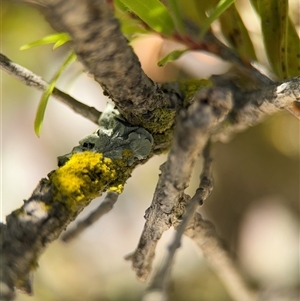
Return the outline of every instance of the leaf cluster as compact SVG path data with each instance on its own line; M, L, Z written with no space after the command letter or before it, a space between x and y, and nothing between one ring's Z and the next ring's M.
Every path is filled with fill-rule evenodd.
M220 30L229 47L246 63L258 61L249 30L244 23L234 0L166 0L162 1L156 0L113 0L116 18L120 21L123 34L130 40L134 39L138 34L156 33L167 39L172 39L185 45L186 49L174 50L156 63L161 67L179 58L189 50L201 50L206 33L214 33L212 25L218 21ZM277 79L284 79L300 75L300 40L294 25L288 15L289 7L289 0L249 0L254 8L260 21L264 47L270 65L271 71ZM58 79L66 67L77 58L73 52L65 61L53 77L48 88L44 93L39 104L34 125L35 132L39 137L47 103ZM54 45L53 50L61 46L71 39L66 33L57 33L20 47L23 50L50 43Z

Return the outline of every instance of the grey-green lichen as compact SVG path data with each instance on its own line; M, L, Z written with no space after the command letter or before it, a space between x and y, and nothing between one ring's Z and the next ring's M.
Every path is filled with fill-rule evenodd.
M50 181L54 188L54 200L62 202L73 212L86 205L93 199L105 191L112 191L118 193L122 192L125 182L129 177L134 167L140 162L145 160L150 156L153 143L153 137L148 131L140 127L130 125L120 117L112 105L109 105L102 115L99 121L99 129L94 133L86 137L80 141L78 146L74 147L71 153L58 158L58 162L60 167L49 176Z
M112 105L108 105L108 108L104 111L99 120L99 129L92 134L87 136L79 142L79 146L74 147L70 154L65 155L58 158L59 166L63 165L71 156L72 154L80 152L89 151L100 153L105 157L113 159L123 159L123 150L129 150L132 154L127 160L128 166L131 166L134 162L146 159L150 154L153 143L153 137L148 131L141 127L130 125L120 117L118 112Z

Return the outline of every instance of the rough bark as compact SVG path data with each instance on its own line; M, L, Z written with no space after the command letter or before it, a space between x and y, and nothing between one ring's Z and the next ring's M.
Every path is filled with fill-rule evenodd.
M194 162L210 138L223 139L235 132L257 124L266 116L283 109L292 110L295 115L299 114L300 90L300 76L280 83L274 83L252 70L260 85L246 92L234 85L226 83L216 80L213 88L196 91L192 103L188 108L179 110L184 99L176 84L172 84L162 87L148 78L143 71L136 56L122 34L110 8L104 0L93 0L77 1L75 6L73 0L42 0L33 1L46 16L50 23L57 29L69 33L75 53L86 69L104 89L105 93L111 97L121 114L129 123L146 128L152 134L167 134L162 144L172 146L167 161L163 166L152 203L146 214L146 223L137 249L130 258L139 277L145 279L150 271L156 245L163 232L171 226L178 224L184 213L189 197L183 193L188 185ZM84 201L78 203L75 198L61 191L61 186L51 180L57 171L46 179L41 180L31 197L22 206L7 217L6 224L1 224L1 233L0 249L3 256L1 262L1 300L13 300L16 287L31 294L31 275L36 267L38 258L50 242L56 239L66 227L92 199L107 189L111 182L107 180L90 193L89 189L82 192ZM202 231L207 225L197 214L192 228L188 228L186 233L204 250L210 244L219 246L219 241L214 240L214 234L208 244L203 244L211 230ZM21 69L1 55L2 68L8 69L10 73L24 79ZM80 169L80 178L88 179L91 186L95 183L97 172L85 169L91 163L87 161ZM43 89L48 84L31 74L26 80L26 84ZM134 166L125 165L118 170L119 174L129 176ZM219 53L230 59L230 55L220 46ZM177 121L173 141L172 131L177 115ZM159 143L154 139L153 152ZM56 96L65 97L56 89ZM224 262L229 260L225 253ZM102 173L98 180L104 180ZM238 65L240 60L234 60ZM230 274L225 276L230 280Z

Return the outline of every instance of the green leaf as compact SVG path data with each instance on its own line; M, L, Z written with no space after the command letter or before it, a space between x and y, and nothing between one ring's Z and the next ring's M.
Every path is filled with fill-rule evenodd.
M67 66L76 60L76 55L73 51L67 58L65 61L56 73L50 82L48 87L47 88L44 92L40 101L36 115L34 126L35 133L36 133L39 138L40 134L44 117L45 112L49 97L50 97L55 87L57 81L60 76Z
M128 13L128 8L125 7L120 1L121 0L116 0L114 1L115 7L115 15L118 19L121 25L121 29L122 33L126 36L127 39L131 41L133 37L134 37L138 34L146 34L151 32L145 28L145 24L137 17L136 18L132 17L133 16Z
M236 0L220 0L220 1L214 10L207 19L201 30L200 37L201 38L203 38L205 34L210 27L213 22L219 18L221 14L225 12L235 1Z
M122 0L116 0L112 1L114 2L115 9L119 9L121 11L126 13L128 12L128 8L122 3Z
M278 77L280 79L299 75L300 63L299 57L300 55L300 40L294 26L288 16L288 0L250 0L260 17L261 21L261 26L265 49L269 62L274 72Z
M151 33L140 25L142 24L135 22L123 22L125 21L121 22L121 30L124 35L131 41L133 38L139 34L147 34Z
M47 44L51 44L53 43L55 44L53 48L54 49L64 44L70 40L71 40L70 36L66 33L56 33L43 37L43 38L30 43L22 46L20 49L21 50L26 50L34 47L43 45Z
M175 31L175 27L172 18L167 9L159 0L119 0L134 13L151 28L157 32L168 36L172 35Z
M168 7L170 8L170 12L175 26L176 30L179 34L184 34L185 32L185 27L183 21L181 10L180 8L177 0L167 0Z
M200 28L202 28L206 22L207 18L206 12L213 7L218 4L218 0L188 0L177 0L178 5L185 19L187 19L191 21Z
M286 33L287 7L287 1L269 0L258 0L258 10L261 20L261 27L263 35L265 49L271 66L273 70L281 79L286 77L286 71L281 64L286 65L286 60L284 55L283 57L280 48L282 46L286 47L285 35ZM281 7L285 5L285 8ZM283 20L280 18L283 17Z
M66 33L66 36L64 36L54 44L53 49L54 50L59 47L71 40L71 39Z
M222 33L228 42L237 52L241 57L246 58L252 60L257 60L254 48L247 29L244 24L235 6L236 5L231 5L219 18Z
M300 39L298 35L295 27L290 19L288 20L287 33L287 46L286 50L287 58L287 73L288 77L292 77L299 76L300 72Z
M176 50L171 52L162 59L156 64L160 67L161 67L165 66L168 62L172 62L178 59L183 54L190 49L185 49L183 50Z

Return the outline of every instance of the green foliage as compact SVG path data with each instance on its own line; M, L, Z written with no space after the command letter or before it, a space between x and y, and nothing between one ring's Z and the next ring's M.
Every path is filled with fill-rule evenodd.
M44 117L45 112L49 97L50 97L55 87L57 81L60 76L67 66L76 60L76 56L74 52L72 52L61 66L52 79L49 84L49 85L43 94L38 107L34 124L34 129L37 136L40 136L40 134Z
M40 39L30 43L22 46L20 49L21 50L26 50L34 47L43 45L48 44L54 44L53 49L55 49L61 46L71 40L70 36L66 33L56 33L44 37Z
M179 6L181 11L184 18L191 21L200 28L202 28L207 20L207 16L206 12L218 3L218 1L216 0L188 0L190 1L182 0L177 0L178 6Z
M288 16L288 0L251 0L253 5L261 19L261 26L264 42L265 50L274 73L281 79L299 75L300 71L300 41L294 26Z
M121 26L122 33L130 40L132 40L136 35L141 34L146 34L151 32L147 29L145 27L141 20L138 18L133 18L133 17L130 13L129 9L120 1L122 0L115 0L114 2L115 10L115 14L118 19L119 19Z
M114 2L117 3L118 7L122 9L122 8L119 2L123 3L123 10L127 8L136 15L152 29L156 32L163 34L167 36L171 36L175 31L175 26L173 22L172 18L166 7L158 0L146 0L148 1L140 0L119 0Z
M56 83L60 76L67 66L76 60L76 55L73 51L61 66L54 76L50 82L48 87L44 92L39 103L38 108L35 119L34 126L35 133L39 136L41 131L43 121L47 104L50 97L55 87ZM67 33L56 33L44 37L40 39L25 45L20 48L20 50L26 50L35 47L47 44L54 44L53 50L63 45L72 39L70 37Z
M185 51L201 49L201 40L214 21L218 20L224 37L230 45L243 60L257 60L254 48L247 29L235 5L235 0L167 0L163 1L155 0L114 0L115 12L121 23L123 33L130 39L136 35L154 32L168 38L172 38L186 45L187 49L172 51L157 63L159 67L178 59ZM300 75L300 40L295 28L288 16L288 0L250 0L261 20L261 27L265 50L273 72L281 79ZM52 79L49 86L42 96L38 109L34 125L35 132L39 137L48 100L52 93L56 83L65 68L77 58L73 52L61 66ZM45 44L54 44L53 49L62 46L71 39L67 33L55 33L21 47L21 51Z
M190 49L185 49L183 50L175 50L166 55L166 56L157 63L158 66L161 67L165 66L168 62L171 62L176 60L181 57L181 55L185 53L185 52L189 50Z
M201 29L200 37L203 38L205 34L210 27L213 22L217 20L220 16L222 14L236 1L234 0L220 0L216 7L210 15L206 20Z
M239 14L235 6L236 5L231 5L219 18L220 23L221 27L222 33L232 48L234 48L242 58L247 58L253 60L257 60L254 48L247 29L244 24L242 19Z
M177 33L178 33L181 35L185 33L185 29L184 22L182 16L181 10L180 8L177 0L168 0L167 3L176 29Z
M149 32L153 31L167 37L171 37L186 45L190 49L197 50L197 44L200 48L201 41L206 33L211 27L213 21L219 21L222 34L232 49L244 60L257 61L255 50L248 31L235 5L234 4L235 0L167 0L163 1L153 0L148 1L136 0L115 0L115 5L123 14L121 19L122 23L122 29L132 37L134 33L140 33L143 27L144 33L146 27ZM261 20L261 29L266 53L272 70L279 79L296 76L300 74L300 41L295 28L288 16L288 0L250 0L257 12ZM187 50L174 50L158 62L158 66L162 66L177 59Z

